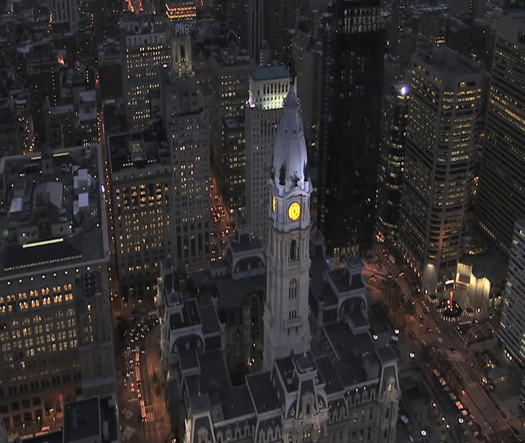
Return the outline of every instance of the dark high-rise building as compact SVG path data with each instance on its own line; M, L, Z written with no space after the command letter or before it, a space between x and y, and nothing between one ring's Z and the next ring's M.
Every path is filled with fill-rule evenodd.
M244 172L246 161L244 131L244 121L245 107L248 96L249 73L254 70L255 65L246 52L235 45L231 45L210 57L211 79L214 97L211 119L211 163L227 211L232 215L244 209L245 176Z
M408 23L409 13L409 0L393 0L392 5L392 21L394 26L394 30L401 33L405 31Z
M409 88L405 83L392 85L391 93L386 96L383 105L383 126L378 177L378 203L376 229L380 239L392 244L397 242L397 230L404 163L409 94Z
M227 21L230 25L230 29L238 36L241 42L246 42L247 26L248 22L247 18L248 4L248 0L216 0L214 3L214 11L215 15L218 19Z
M264 0L248 0L248 51L251 57L259 64L259 52L261 48L263 40L263 14Z
M525 31L525 17L517 12L503 15L498 23L492 71L492 81L489 95L486 128L486 136L481 166L478 210L481 228L496 245L508 253L511 247L513 226L516 220L525 217L525 42L524 36Z
M272 52L273 59L286 63L291 55L290 46L290 36L289 29L295 27L298 9L298 0L265 0L264 17L265 28L264 35L268 42Z
M384 32L380 17L380 0L362 0L353 2L339 1L334 6L333 14L324 21L323 40L323 77L322 82L318 165L319 171L318 224L326 239L328 248L339 254L349 253L358 246L366 245L372 237L376 189L378 138L380 132L384 47Z
M525 300L523 296L523 289L525 286L525 275L523 271L525 264L525 220L518 220L513 228L513 238L511 251L509 257L509 263L507 273L507 281L504 291L504 298L499 335L505 351L522 366L525 361L525 345L523 341L523 337L525 332L525 322L521 314L525 306Z

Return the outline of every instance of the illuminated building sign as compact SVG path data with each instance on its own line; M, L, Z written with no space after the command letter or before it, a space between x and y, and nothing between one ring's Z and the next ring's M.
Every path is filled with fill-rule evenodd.
M197 7L194 1L187 1L179 2L167 1L165 7L166 5L166 14L168 18L172 20L191 19L195 19L197 14Z
M190 33L191 29L191 27L189 23L176 23L175 26L175 35L186 35Z

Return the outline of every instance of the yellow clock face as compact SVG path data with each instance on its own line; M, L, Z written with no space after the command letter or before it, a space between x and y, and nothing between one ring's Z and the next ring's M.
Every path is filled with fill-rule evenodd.
M300 218L301 214L301 205L297 202L292 202L289 207L288 210L288 215L291 221L296 221Z
M277 207L277 201L276 197L273 197L272 200L272 210L275 214Z

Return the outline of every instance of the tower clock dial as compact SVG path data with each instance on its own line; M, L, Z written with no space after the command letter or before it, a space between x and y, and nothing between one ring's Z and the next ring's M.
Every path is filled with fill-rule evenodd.
M288 211L288 215L291 221L296 221L300 218L301 214L301 207L300 203L296 202L292 202L289 206Z

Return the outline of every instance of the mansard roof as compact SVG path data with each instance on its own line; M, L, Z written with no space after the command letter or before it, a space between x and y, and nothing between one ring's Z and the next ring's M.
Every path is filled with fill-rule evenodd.
M341 378L338 372L335 368L329 357L325 356L316 360L316 366L325 383L325 392L329 395L336 392L340 392L344 391L344 386Z
M262 414L274 410L278 410L279 406L279 402L271 378L271 373L269 372L264 372L247 375L246 378L247 385L251 395L257 413Z
M224 357L224 353L220 350L204 352L199 354L199 361L201 370L200 385L201 392L219 392L225 389L230 389L232 386L229 374Z
M367 304L358 259L349 260L344 268L335 268L326 260L322 246L317 245L310 249L313 253L310 274L310 304L317 302L330 316L330 320L323 319L323 354L314 356L311 352L289 356L275 361L273 370L246 375L244 384L233 387L225 358L225 350L210 351L207 343L194 349L179 349L179 360L183 387L189 400L188 411L206 429L224 435L240 428L256 441L261 433L265 438L278 439L285 420L297 417L303 409L302 402L312 394L317 408L337 407L339 401L345 407L350 407L347 399L349 395L360 398L362 389L366 392L371 388L385 390L391 377L397 384L396 353L390 348L377 348L368 330ZM198 283L191 281L192 288L198 292L208 287L217 299L216 304L203 304L183 296L185 309L172 321L189 323L202 322L202 335L219 332L221 327L217 317L216 305L220 311L241 308L249 302L247 295L255 291L265 292L266 275L245 276L236 281L230 273L210 273L199 273ZM198 427L194 420L194 429Z
M254 413L254 406L247 385L241 385L226 390L220 391L219 395L222 411L223 419L226 420Z

